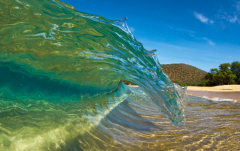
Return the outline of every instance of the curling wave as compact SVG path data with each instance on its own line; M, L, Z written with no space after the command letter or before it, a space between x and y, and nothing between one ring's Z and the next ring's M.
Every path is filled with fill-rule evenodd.
M126 24L127 18L115 21L104 18L100 16L83 13L78 11L71 6L60 1L40 0L5 0L0 2L1 17L0 24L0 106L2 123L1 124L2 136L1 147L5 150L55 150L77 146L82 149L88 149L92 147L113 149L120 146L124 148L133 147L139 144L139 138L131 136L131 140L138 140L135 144L128 144L123 134L127 136L127 127L134 130L139 129L150 132L148 128L150 122L145 121L139 114L139 119L131 119L134 105L149 111L154 109L154 115L161 111L176 125L184 123L184 113L188 100L187 94L179 85L171 83L155 55L156 51L146 51L142 44L136 40ZM131 81L141 88L131 88L121 83L122 79ZM89 144L90 138L94 138L93 145ZM128 109L119 110L123 105ZM119 132L115 131L118 126Z

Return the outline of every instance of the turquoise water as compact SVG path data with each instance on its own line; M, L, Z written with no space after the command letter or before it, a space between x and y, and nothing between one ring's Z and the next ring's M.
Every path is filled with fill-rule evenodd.
M186 108L189 99L185 91L179 86L171 82L166 74L162 71L162 67L155 56L156 51L147 51L140 42L136 40L126 24L126 18L119 20L109 20L100 16L83 13L78 11L71 6L56 0L1 0L0 5L0 113L0 150L12 151L53 150L131 150L168 149L181 142L181 137L188 132L192 137L193 131L202 131L187 125L188 121L194 120L194 118L187 119L186 125L182 126L186 119L185 114L189 112ZM124 85L120 80L132 81L141 87L134 88ZM194 109L199 109L196 105Z
M126 18L116 21L112 21L99 16L82 13L78 11L71 6L59 1L39 0L5 0L1 2L1 23L0 66L2 71L2 75L0 88L5 99L18 99L24 101L30 100L34 102L42 100L52 103L65 103L70 100L78 102L83 113L89 106L96 115L97 111L96 106L107 106L107 102L117 94L121 84L120 80L122 79L131 81L141 86L163 113L167 115L172 122L176 124L181 124L184 120L184 109L187 103L188 99L184 92L177 91L178 86L172 84L168 77L163 73L162 68L155 56L155 51L149 51L145 50L141 43L137 41L129 30L125 21Z

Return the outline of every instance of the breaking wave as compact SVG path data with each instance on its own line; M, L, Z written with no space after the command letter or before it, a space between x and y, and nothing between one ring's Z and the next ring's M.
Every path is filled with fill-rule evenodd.
M100 16L83 13L69 5L56 0L2 0L0 4L1 15L0 20L0 103L1 132L0 137L2 138L0 148L4 150L63 150L70 149L75 150L104 149L127 149L141 146L141 136L135 134L142 132L151 135L151 129L159 129L148 120L152 116L161 115L161 111L174 125L182 125L184 121L184 113L188 100L187 94L180 86L172 83L164 72L155 55L156 51L147 51L140 42L136 40L126 24L127 17L120 20L109 20ZM139 88L130 87L122 83L121 80L127 80L137 84ZM137 107L142 109L143 117L133 109Z

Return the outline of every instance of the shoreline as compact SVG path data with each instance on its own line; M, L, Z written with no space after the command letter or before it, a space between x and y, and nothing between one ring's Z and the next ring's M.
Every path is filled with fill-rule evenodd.
M193 86L189 86L187 87L187 91L188 95L191 95L201 97L206 97L210 99L218 98L221 99L228 99L235 100L239 102L240 102L240 85L220 85L222 86L207 87Z
M210 99L218 98L221 99L228 99L235 100L239 102L240 102L240 85L219 85L221 86L208 87L190 86L187 87L187 91L188 95L191 95L201 97L206 97Z
M221 99L230 99L235 100L239 102L240 102L240 85L220 85L222 86L208 87L193 86L189 86L188 85L187 90L188 95L191 95L201 97L206 97L210 99L218 98ZM139 87L136 85L129 85L127 86L134 87Z
M240 92L240 85L219 85L221 86L208 87L192 86L188 86L187 89L189 91L202 91L209 92L207 91L212 92Z
M230 91L226 92L222 91L191 91L187 90L188 95L190 95L200 97L206 97L210 99L224 99L229 100L229 99L238 101L239 103L240 101L240 93L239 91L235 92L237 91L228 92Z
M240 85L222 85L218 86L208 87L204 86L206 87L196 86L187 86L187 90L190 91L202 91L209 92L207 91L212 92L240 92ZM140 87L137 85L129 85L127 86L134 87Z

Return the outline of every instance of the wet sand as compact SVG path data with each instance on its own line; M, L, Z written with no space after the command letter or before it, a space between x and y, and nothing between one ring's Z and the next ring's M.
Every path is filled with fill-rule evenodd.
M187 91L188 95L198 96L201 97L205 96L209 98L209 99L213 98L226 99L232 99L240 102L240 85L220 85L222 86L208 87L190 86L187 87ZM127 86L134 87L139 87L136 85L129 85Z
M240 92L225 92L221 91L223 92L206 91L188 91L190 90L187 91L188 95L198 96L201 97L205 96L209 98L213 98L228 99L232 99L240 102Z
M193 86L189 86L188 85L187 90L194 91L204 91L219 92L240 92L240 85L220 85L222 86L207 87Z
M208 87L204 87L192 86L188 86L187 91L189 95L199 96L201 97L205 96L209 98L214 98L229 99L233 99L239 101L240 101L240 85L220 85L222 86Z

